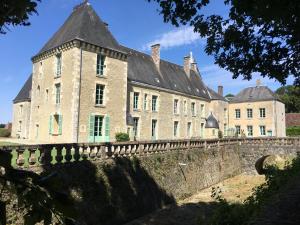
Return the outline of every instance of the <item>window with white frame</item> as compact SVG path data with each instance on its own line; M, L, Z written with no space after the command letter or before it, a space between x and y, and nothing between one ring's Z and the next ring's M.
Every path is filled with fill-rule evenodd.
M174 121L174 129L173 133L174 137L178 137L178 133L179 121Z
M239 109L235 109L235 118L237 119L241 118L241 110Z
M203 103L202 105L201 103L200 108L201 117L205 117L205 108L203 107L205 107Z
M200 137L203 138L204 138L204 123L201 123L200 126Z
M104 74L104 70L106 66L105 65L105 61L106 57L105 56L101 54L97 54L97 58L96 71L97 76L103 76Z
M151 122L151 131L152 139L154 139L154 141L157 137L157 120L155 119L154 118Z
M139 106L139 93L138 92L134 92L133 97L133 108L134 110L138 110Z
M22 130L22 121L19 121L19 130L17 131L21 132Z
M62 64L62 54L60 53L56 55L56 77L60 77L61 76Z
M192 133L192 126L191 122L188 122L187 125L187 136L190 137L191 137Z
M224 108L224 119L227 119L227 108Z
M253 126L252 125L248 125L247 128L247 135L248 137L252 137L253 135Z
M157 104L158 96L153 95L152 98L152 110L153 112L157 112Z
M104 94L105 86L100 84L96 84L95 102L96 105L104 105Z
M138 136L139 126L139 118L138 117L134 117L133 120L134 124L133 129L134 137L138 137L139 135Z
M179 114L179 100L178 99L174 99L174 109L173 107L174 114Z
M247 108L247 118L249 119L253 118L253 109L249 108Z
M55 102L57 105L60 104L61 100L60 97L61 99L61 84L59 83L57 84L55 84L55 93L56 95Z
M241 135L241 126L240 125L236 125L235 127L236 133L236 135L239 135L237 136Z
M191 105L191 110L192 116L196 116L196 113L195 102L192 102Z
M267 135L266 134L266 127L264 126L259 126L260 131L260 135L263 136Z
M266 109L265 108L261 108L259 109L260 117L261 118L265 118L266 116Z
M95 115L94 126L94 137L102 136L103 132L103 121L104 117L99 115Z

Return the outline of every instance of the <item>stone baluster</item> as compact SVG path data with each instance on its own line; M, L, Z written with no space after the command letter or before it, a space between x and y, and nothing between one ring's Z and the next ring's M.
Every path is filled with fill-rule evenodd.
M53 145L43 145L40 150L41 154L39 160L40 164L46 166L51 164L52 158L51 152L53 148Z
M72 158L72 154L74 151L74 150L73 146L66 146L65 149L66 149L65 160L67 163L71 162Z
M56 163L61 164L63 161L63 153L62 155L64 147L62 146L60 147L56 147L56 151L57 153L55 158L56 162Z
M77 145L73 147L74 151L73 149L74 154L73 155L74 161L80 161L81 157L82 149L82 147Z
M17 153L17 158L16 162L17 166L21 167L25 164L25 160L24 155L25 148L26 147L22 146L20 147L19 147L16 149Z
M92 147L88 146L89 157L91 160L95 160L95 159L97 155L97 147L96 146Z
M105 155L105 158L109 158L113 156L113 152L114 150L112 145L111 144L107 144L109 145L106 145L103 152L101 153L105 153L102 155Z
M33 148L29 147L28 149L29 153L29 159L28 161L30 166L36 165L37 161L36 155L36 151L39 149L32 147Z
M81 147L82 151L81 154L82 160L88 160L89 158L90 153L90 149L89 146L82 145L84 146Z

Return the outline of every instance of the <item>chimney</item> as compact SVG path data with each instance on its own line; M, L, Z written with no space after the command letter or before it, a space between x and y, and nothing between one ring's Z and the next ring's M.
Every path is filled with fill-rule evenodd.
M184 70L188 77L190 78L191 63L191 57L189 56L185 56L184 59Z
M218 86L218 94L222 96L223 96L223 86Z
M258 79L256 81L256 86L261 86L261 81L262 80Z
M155 64L159 71L160 67L160 44L154 44L156 45L152 45L151 48L152 53L151 55L153 60Z

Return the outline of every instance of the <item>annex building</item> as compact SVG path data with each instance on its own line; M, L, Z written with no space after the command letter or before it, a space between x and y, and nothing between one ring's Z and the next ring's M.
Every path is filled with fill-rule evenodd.
M33 71L13 102L13 119L12 136L31 140L40 143L99 142L115 141L115 133L124 132L130 135L131 140L146 140L200 138L217 138L221 130L223 136L232 136L236 135L252 137L263 136L285 136L285 106L268 87L260 85L244 89L232 99L223 98L223 89L220 85L217 92L207 87L203 82L196 63L191 55L184 57L182 65L177 65L160 58L160 44L152 45L152 54L148 55L121 45L117 41L108 29L108 25L100 19L89 3L85 3L75 7L72 13L62 26L32 59L33 65Z

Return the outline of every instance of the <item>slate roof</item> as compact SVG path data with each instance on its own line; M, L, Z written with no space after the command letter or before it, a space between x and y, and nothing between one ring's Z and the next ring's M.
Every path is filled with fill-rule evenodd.
M26 101L30 101L31 99L32 80L32 74L31 74L25 83L20 91L16 97L13 101L13 103L23 102Z
M267 87L265 86L257 86L255 87L250 87L246 88L241 91L235 96L234 96L230 102L238 103L239 102L253 102L257 101L274 100L279 100L279 99L274 92Z
M219 100L226 101L228 100L224 97L220 95L215 91L212 89L208 87L207 88L208 92L209 91L211 101L212 100Z
M128 56L128 80L162 88L207 99L210 99L208 92L200 76L196 72L192 71L189 79L182 66L171 63L164 60L160 60L160 72L157 68L151 56L123 46L121 46L123 51L127 52Z
M90 5L89 3L83 3L75 7L72 13L65 22L60 28L38 53L39 54L59 46L63 44L72 40L78 39L86 42L92 44L102 47L108 48L114 50L119 50L119 44L110 32L107 27L105 23L101 20L97 14Z
M206 121L205 128L214 128L219 129L219 124L217 120L213 115L212 112L207 119Z

